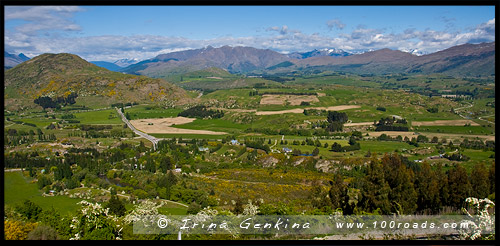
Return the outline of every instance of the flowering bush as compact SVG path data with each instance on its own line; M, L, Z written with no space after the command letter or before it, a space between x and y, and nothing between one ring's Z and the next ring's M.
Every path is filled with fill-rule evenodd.
M492 217L488 211L489 208L495 206L495 203L488 199L479 199L471 197L467 197L466 201L472 208L474 212L472 216L466 208L461 208L471 219L462 221L468 224L468 228L466 230L460 229L459 231L462 238L465 239L475 240L476 239L484 239L489 240L494 239L495 235L495 224L494 213ZM485 236L484 233L488 233L490 235Z
M124 221L126 223L131 223L139 220L143 220L145 223L146 221L145 220L150 220L148 219L154 220L159 213L158 212L158 208L162 207L164 204L163 200L162 202L158 204L154 202L147 200L145 200L135 206L133 210L127 215L125 216Z
M253 216L258 214L259 212L259 206L252 204L251 200L249 203L250 204L244 205L243 215L248 216Z
M70 227L75 233L73 238L69 240L77 240L81 239L86 240L114 240L112 239L120 240L122 228L117 222L118 222L117 218L109 213L109 208L103 208L99 203L91 203L84 200L78 203L82 205L81 211L73 218Z
M5 221L4 222L4 231L5 235L4 235L6 240L25 240L27 237L28 233L36 228L37 224L38 223L33 223L29 222L25 223L20 221L14 220L7 220Z

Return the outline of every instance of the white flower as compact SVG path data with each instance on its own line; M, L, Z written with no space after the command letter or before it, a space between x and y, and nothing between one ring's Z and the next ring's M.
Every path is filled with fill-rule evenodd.
M463 220L462 223L466 223L470 226L466 230L460 229L459 232L462 238L467 239L474 240L480 237L483 231L490 232L491 235L485 238L487 239L494 234L494 228L495 222L494 217L490 216L488 209L489 207L493 207L496 205L492 201L486 198L484 199L479 199L471 197L466 198L466 202L473 206L474 210L474 215L471 215L467 209L463 208L462 207L462 211L468 215L471 220Z

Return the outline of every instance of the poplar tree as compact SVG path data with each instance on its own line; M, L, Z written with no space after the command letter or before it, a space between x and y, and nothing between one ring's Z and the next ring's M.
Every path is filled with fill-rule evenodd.
M471 188L470 181L465 168L460 165L454 165L456 166L448 171L448 175L449 195L450 193L449 201L449 205L458 208L463 207L463 204L466 198L470 196L471 192L470 193Z
M438 211L440 207L439 184L439 180L435 173L431 168L428 162L424 161L421 166L421 170L416 173L415 187L418 195L417 200L418 211L428 210L434 213Z
M471 173L471 194L472 197L481 198L487 198L487 197L490 193L490 188L488 176L488 171L485 166L484 163L479 163L474 166L474 167Z

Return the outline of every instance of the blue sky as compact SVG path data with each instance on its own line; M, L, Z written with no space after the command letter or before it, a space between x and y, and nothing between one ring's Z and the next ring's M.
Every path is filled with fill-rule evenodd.
M352 51L388 48L406 51L416 49L422 52L433 52L468 42L494 42L495 20L495 6L489 6L21 6L5 6L5 51L33 56L48 52L53 53L67 52L76 54L87 60L99 60L112 61L124 58L148 59L162 53L208 46L238 45L270 49L285 53L297 51L301 52L325 48L335 48Z

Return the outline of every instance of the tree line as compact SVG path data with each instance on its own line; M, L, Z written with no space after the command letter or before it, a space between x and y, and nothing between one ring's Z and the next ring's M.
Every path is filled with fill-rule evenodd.
M495 188L495 162L487 169L484 163L476 163L469 175L463 166L457 164L445 172L439 164L433 168L426 160L421 165L417 165L395 153L385 155L379 159L374 155L366 166L358 167L356 172L360 174L352 177L342 176L340 172L336 172L327 190L321 190L317 186L311 197L316 207L325 211L330 211L338 209L342 210L344 214L361 214L365 213L380 214L392 214L396 213L407 214L423 213L428 214L438 214L446 208L458 209L464 206L465 198L470 197L483 198L494 196Z

